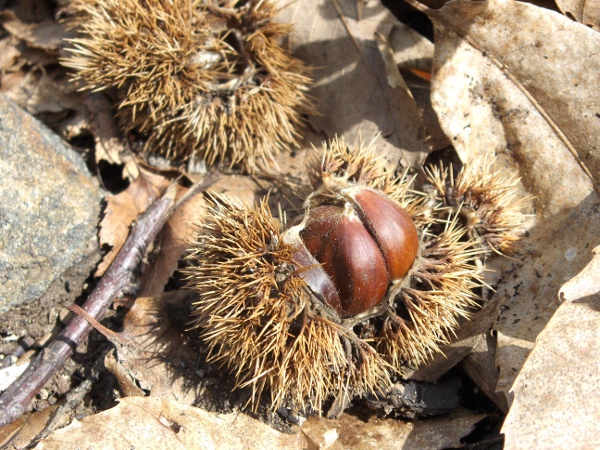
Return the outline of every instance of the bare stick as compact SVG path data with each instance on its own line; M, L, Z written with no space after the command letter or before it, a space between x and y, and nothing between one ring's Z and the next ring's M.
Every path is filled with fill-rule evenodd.
M193 195L207 188L213 183L214 179L206 177L191 188L177 205L175 205L176 184L169 186L162 197L153 202L132 226L131 232L126 242L102 279L83 305L83 309L96 320L100 320L117 295L126 287L139 264L147 248L154 240L174 210ZM74 316L59 336L50 343L0 397L0 427L9 424L21 416L32 399L46 383L62 366L92 329L91 325L80 316Z

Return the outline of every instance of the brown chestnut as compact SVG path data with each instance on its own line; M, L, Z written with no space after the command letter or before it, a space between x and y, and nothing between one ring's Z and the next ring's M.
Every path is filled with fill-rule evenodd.
M417 256L418 250L418 237L415 225L409 215L390 199L380 192L359 186L341 190L337 204L316 206L310 209L305 217L304 226L299 234L305 248L323 268L324 272L337 291L337 297L329 292L316 292L333 308L343 316L357 315L378 305L384 299L390 283L402 279L407 275Z

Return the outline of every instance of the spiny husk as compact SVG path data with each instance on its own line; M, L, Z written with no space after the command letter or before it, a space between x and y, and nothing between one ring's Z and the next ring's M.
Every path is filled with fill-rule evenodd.
M228 196L214 196L208 220L203 224L193 245L195 249L189 258L194 266L185 271L191 287L200 293L200 299L194 306L193 327L201 329L201 338L207 343L210 361L219 362L235 376L237 387L251 387L252 393L251 404L256 407L263 391L270 391L272 407L288 404L297 409L309 405L318 410L326 399L348 389L352 396L371 392L378 386L389 381L386 364L369 345L361 342L353 348L358 357L349 359L345 343L350 339L349 332L337 324L313 312L310 295L304 283L291 264L294 249L282 241L278 221L273 218L264 200L255 210Z
M460 214L470 235L477 239L489 250L506 255L512 255L521 236L518 232L524 221L524 210L529 198L519 196L519 188L520 178L514 173L510 173L494 166L494 160L490 163L485 160L478 160L464 166L455 178L451 167L447 168L442 165L425 168L429 181L436 189L439 201L442 205L446 215Z
M342 139L334 139L308 168L314 190L305 203L306 208L343 202L342 193L359 185L382 191L406 210L417 225L420 243L419 254L408 276L391 284L383 305L356 318L338 317L301 279L303 267L296 267L293 258L299 242L287 237L302 224L282 233L263 200L255 210L229 197L215 197L208 217L199 232L191 259L193 265L186 271L192 287L200 293L200 300L195 306L194 327L201 329L212 360L221 362L235 376L238 387L252 388L252 403L256 407L262 392L270 392L272 409L285 405L295 410L304 410L307 405L320 412L326 398L372 394L389 385L392 375L402 375L405 368L425 364L443 345L451 342L457 330L485 301L478 296L483 286L481 257L492 251L468 230L460 210L452 211L439 199L414 190L405 173L398 175L376 152L372 146L361 146L352 152Z
M204 159L210 164L221 163L240 165L247 170L272 163L274 155L284 149L298 145L303 114L312 112L313 108L305 93L310 80L302 63L288 54L279 44L279 39L290 34L290 26L271 21L276 12L274 5L265 0L250 0L234 8L221 8L218 1L194 0L75 0L69 5L83 37L72 40L72 56L63 63L75 71L75 78L84 82L86 88L96 91L115 87L119 94L120 123L126 131L135 130L148 135L147 149L175 159L185 159L193 156Z
M417 226L427 226L431 221L433 210L438 207L438 203L432 203L424 193L410 189L415 177L409 177L407 172L397 173L394 166L377 151L374 141L367 145L361 140L354 150L346 143L344 138L336 136L328 143L323 143L323 151L310 159L307 168L309 178L315 192L308 200L306 206L310 207L316 201L325 201L323 197L336 197L335 190L340 189L340 184L360 184L381 191L393 200L401 207L407 211Z
M353 151L342 136L337 136L329 142L323 142L323 151L312 156L307 167L309 178L314 190L321 188L327 180L334 177L348 182L361 183L383 191L391 185L395 176L393 169L389 163L378 153L374 141L367 145L361 140L358 145L359 151Z
M440 345L449 344L460 324L462 319L466 319L479 306L481 301L474 290L483 286L482 271L477 265L476 258L485 252L473 239L465 239L466 229L459 224L456 216L446 223L443 230L436 230L435 234L426 231L422 237L420 257L412 272L410 284L399 289L395 297L393 305L382 318L381 331L377 339L376 348L390 363L393 367L400 368L405 365L416 367L425 363L436 353L440 351Z

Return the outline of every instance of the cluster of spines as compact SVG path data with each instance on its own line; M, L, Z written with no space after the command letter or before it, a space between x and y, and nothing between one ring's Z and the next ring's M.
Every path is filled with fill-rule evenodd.
M251 404L256 407L263 391L270 392L272 406L288 403L296 406L307 404L318 410L328 397L339 393L344 386L340 383L350 384L354 393L372 392L376 387L389 380L386 364L371 347L364 343L353 349L359 354L360 363L355 363L348 353L349 332L334 322L313 313L306 286L291 264L293 248L283 242L278 222L271 214L265 200L254 209L229 196L213 196L208 220L203 224L193 245L195 251L188 257L193 266L186 270L191 287L200 293L200 299L194 306L193 328L201 329L201 336L208 348L208 360L219 363L235 376L237 387L249 387L252 391Z
M516 244L522 237L515 231L523 225L525 205L530 198L519 195L519 186L520 180L516 173L510 173L495 166L495 161L490 162L486 159L478 159L464 166L455 177L452 166L446 167L442 164L426 168L428 180L435 188L442 212L440 216L460 214L470 236L480 241L485 250L505 255L512 255Z
M459 209L450 210L448 202L442 201L441 186L447 186L445 171L430 170L430 179L439 191L432 207L431 196L413 190L406 174L396 175L371 145L352 152L342 140L335 139L326 147L324 153L309 166L311 181L318 195L335 195L327 188L338 183L358 183L386 193L409 212L419 229L420 253L409 276L397 286L392 286L393 298L388 308L364 322L346 325L343 320L334 321L317 311L312 294L290 262L295 249L287 244L264 201L255 210L227 197L217 198L191 258L197 261L188 271L191 282L200 294L195 325L202 329L213 360L222 361L235 376L239 386L252 387L255 407L262 391L270 391L272 408L286 403L294 409L302 409L307 405L318 411L329 396L369 394L388 384L393 371L401 374L404 367L424 364L444 345L450 343L461 323L482 304L477 291L484 286L479 258L490 251L470 229ZM265 281L255 267L250 270L245 263L258 260L265 261L267 277L273 277L277 267L284 268L281 279ZM454 188L474 184L479 172L468 172L449 184ZM261 230L261 240L249 235L251 227ZM501 240L511 236L514 226L496 238ZM257 290L259 283L267 283L269 289ZM249 250L248 241L260 242ZM499 180L499 173L487 181ZM488 230L488 242L493 231Z
M148 135L146 149L175 159L202 158L209 164L224 163L251 171L260 166L272 164L274 155L283 150L298 145L303 114L313 112L313 107L305 92L310 80L302 63L288 54L279 44L279 39L290 34L290 26L272 21L276 11L274 5L264 0L250 0L234 8L221 8L216 2L196 0L176 0L168 2L160 0L74 0L69 8L83 36L73 40L72 56L63 63L75 71L75 78L83 81L86 88L93 90L116 88L119 94L119 115L122 126L126 131L135 130Z
M320 187L332 178L358 183L382 191L408 212L420 230L420 256L410 276L410 282L397 289L395 300L396 308L391 308L381 316L380 334L374 338L376 349L392 367L400 368L406 365L417 366L424 363L440 350L440 346L448 344L460 324L478 305L478 298L474 291L483 286L482 273L476 259L486 252L476 240L469 238L467 229L457 214L446 214L445 205L438 199L433 199L421 192L410 189L415 177L409 178L406 172L396 175L386 160L378 154L374 145L358 145L358 151L350 149L343 139L333 139L329 145L325 144L323 157L314 160L309 170L313 186Z

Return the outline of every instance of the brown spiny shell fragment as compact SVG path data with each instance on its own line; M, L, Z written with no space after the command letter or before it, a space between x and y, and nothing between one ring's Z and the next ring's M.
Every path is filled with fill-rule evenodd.
M62 63L74 71L74 79L83 82L83 88L95 91L115 89L118 96L120 124L125 131L134 131L147 135L146 150L180 160L192 157L205 160L208 164L221 163L251 171L257 167L272 163L274 155L299 143L303 114L313 113L313 107L305 92L310 81L303 63L288 54L279 42L290 34L292 26L272 21L277 11L273 3L267 0L251 0L232 2L226 5L216 0L73 0L68 6L80 36L72 41L71 56Z
M450 212L439 198L410 189L411 180L397 174L369 147L352 151L338 138L325 147L325 154L308 167L314 191L305 201L305 215L287 230L282 230L263 201L255 210L227 196L215 196L207 219L201 225L186 271L190 285L200 296L194 307L193 327L199 329L211 360L220 362L233 373L239 387L252 388L252 404L256 408L263 392L270 392L270 407L286 406L297 411L310 407L320 412L326 399L335 399L328 415L337 416L354 396L373 394L390 385L391 376L402 376L404 369L426 363L445 344L450 343L456 331L484 301L479 294L483 285L480 259L493 253L469 229L459 210Z
M526 203L531 199L527 196L519 196L519 188L520 180L515 173L509 173L494 166L496 162L478 159L465 166L454 176L452 165L445 168L443 164L425 169L429 180L436 189L439 201L442 205L446 215L460 214L469 233L487 248L497 253L510 255L514 252L516 243L520 240L520 235L515 231L522 225Z

